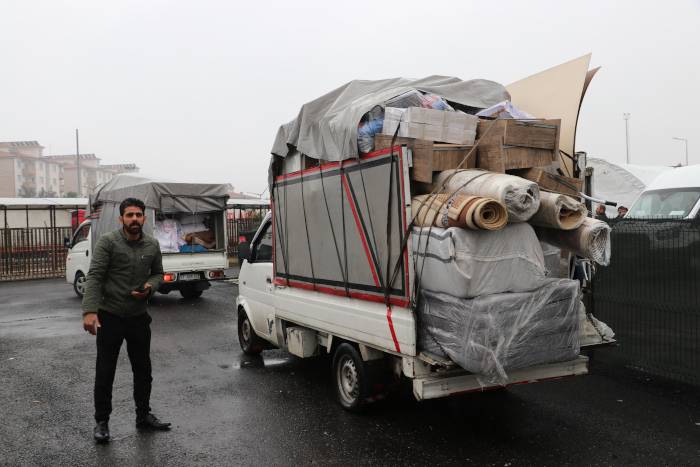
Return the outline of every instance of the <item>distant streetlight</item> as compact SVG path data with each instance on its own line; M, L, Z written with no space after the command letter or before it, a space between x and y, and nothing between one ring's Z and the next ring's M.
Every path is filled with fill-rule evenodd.
M626 163L630 165L630 151L629 130L629 121L631 114L629 113L623 113L623 118L625 121L626 144Z
M679 137L672 137L673 140L683 141L685 144L685 160L686 164L684 165L688 166L689 165L688 152L688 142L687 138Z

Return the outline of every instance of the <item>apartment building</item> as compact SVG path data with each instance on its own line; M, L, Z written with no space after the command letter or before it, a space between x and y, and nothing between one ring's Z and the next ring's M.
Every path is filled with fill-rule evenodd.
M138 172L138 168L134 163L101 165L99 158L92 154L80 154L80 178L78 174L76 154L43 156L44 147L36 141L21 141L19 142L0 142L0 197L59 197L73 192L78 197L86 197L97 186L108 181L117 173ZM77 185L79 177L81 186Z

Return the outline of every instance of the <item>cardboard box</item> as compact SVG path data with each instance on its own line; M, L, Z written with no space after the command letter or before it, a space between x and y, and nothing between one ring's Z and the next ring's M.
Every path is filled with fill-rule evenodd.
M579 193L583 190L583 180L574 178L566 177L555 174L549 173L540 168L512 170L508 173L536 182L542 188L549 191L579 198Z
M426 140L403 137L397 137L394 145L405 145L412 149L413 159L413 165L410 179L425 183L432 183L433 172L458 168L472 168L476 167L476 151L472 151L471 156L460 166L460 164L470 152L473 146L469 145L441 144ZM391 146L393 136L378 134L375 137L375 150L385 149Z
M477 128L477 137L479 141L477 166L483 169L503 173L507 170L547 166L558 159L560 120L516 120L512 119L492 120L481 119Z
M413 107L406 109L400 109L388 107L385 110L385 116L382 134L393 136L398 127L398 136L447 143L472 145L476 137L476 128L479 118L471 115L455 112Z

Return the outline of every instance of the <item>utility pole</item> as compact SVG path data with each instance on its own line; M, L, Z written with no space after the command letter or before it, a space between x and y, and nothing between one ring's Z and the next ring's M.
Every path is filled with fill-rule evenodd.
M79 140L79 133L78 129L75 130L76 144L76 153L77 175L77 182L78 186L77 189L77 193L78 197L82 197L82 192L81 169L80 163Z
M630 113L623 113L623 117L625 121L626 144L626 163L630 165L630 151L629 130L629 125Z
M672 139L680 141L683 141L685 144L685 165L687 166L689 165L688 152L688 140L687 138L679 137L672 137Z

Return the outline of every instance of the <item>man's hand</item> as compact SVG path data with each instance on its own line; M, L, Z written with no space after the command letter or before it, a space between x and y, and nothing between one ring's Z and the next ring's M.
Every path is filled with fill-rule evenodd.
M93 335L96 335L97 329L101 327L101 325L98 318L97 313L92 312L90 313L86 313L83 317L83 324L84 330L88 332Z
M143 292L138 292L140 291L135 290L131 292L131 296L137 299L142 300L143 300L149 297L151 290L152 287L150 283L146 283L143 287Z

